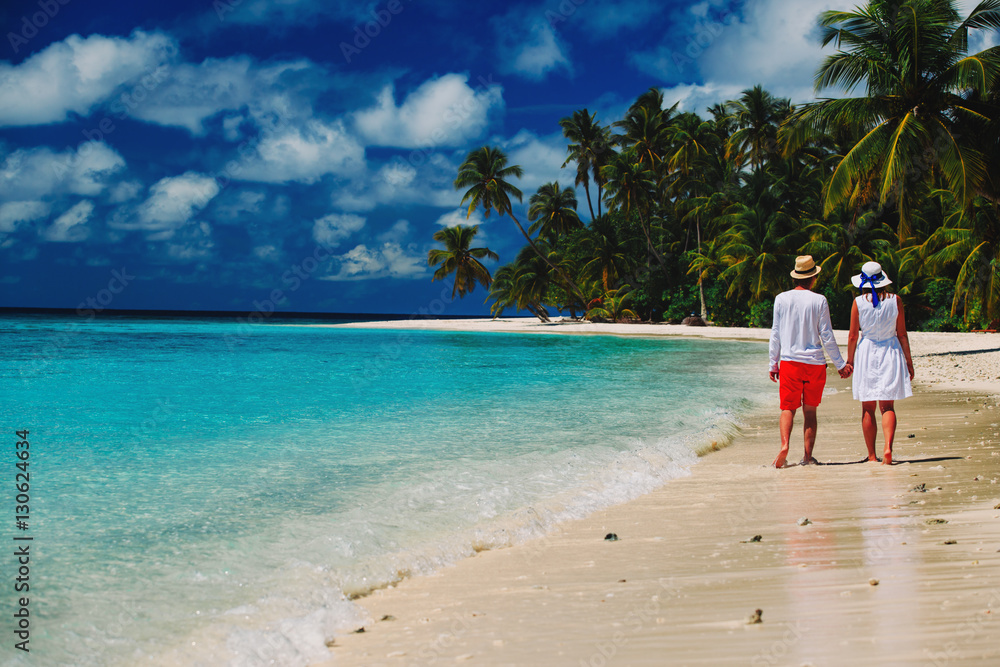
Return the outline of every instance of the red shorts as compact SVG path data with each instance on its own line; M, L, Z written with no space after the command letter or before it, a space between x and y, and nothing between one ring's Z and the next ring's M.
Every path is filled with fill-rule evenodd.
M781 410L795 410L804 404L810 406L817 406L821 403L822 394L826 381L827 369L826 365L817 365L784 360L779 362L779 386L780 406Z

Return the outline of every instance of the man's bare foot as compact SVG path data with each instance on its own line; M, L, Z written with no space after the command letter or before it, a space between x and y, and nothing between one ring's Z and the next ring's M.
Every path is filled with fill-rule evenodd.
M800 461L800 465L811 465L809 464L818 465L822 465L816 458L809 456L811 457L805 457Z
M874 455L870 455L867 459L867 462L881 462L881 459L877 458L878 457Z
M776 458L772 464L774 468L780 469L786 466L786 456L784 453L780 453Z
M882 460L883 465L892 465L892 453L890 452L886 452L883 457L883 462Z

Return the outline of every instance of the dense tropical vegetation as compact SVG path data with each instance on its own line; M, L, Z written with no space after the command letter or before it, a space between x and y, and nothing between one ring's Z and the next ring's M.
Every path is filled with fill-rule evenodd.
M788 287L788 273L797 254L812 253L824 266L818 288L829 298L836 326L846 327L852 293L848 279L866 260L880 261L906 299L911 329L969 329L1000 319L1000 46L970 53L970 33L1000 30L1000 0L985 0L963 18L953 0L872 0L850 11L825 11L819 18L824 43L837 47L816 72L816 93L839 95L797 106L755 85L736 99L710 108L707 118L668 107L656 88L641 94L622 119L605 125L585 108L559 121L569 145L565 167L576 166L575 185L583 188L589 221L579 219L576 192L551 182L530 196L527 231L513 213L510 198L523 199L513 180L522 175L498 147L483 147L468 154L455 182L471 212L478 207L512 218L528 243L513 261L498 268L489 287L493 313L522 308L546 320L555 309L596 319L678 320L696 310L720 324L769 325L774 294Z

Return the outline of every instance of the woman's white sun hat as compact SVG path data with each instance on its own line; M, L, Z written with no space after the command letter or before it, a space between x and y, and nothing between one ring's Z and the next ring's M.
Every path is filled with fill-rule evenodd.
M880 264L873 261L865 263L862 267L860 274L852 277L851 281L855 288L862 289L865 287L871 287L875 289L881 288L893 283L890 278L884 273Z

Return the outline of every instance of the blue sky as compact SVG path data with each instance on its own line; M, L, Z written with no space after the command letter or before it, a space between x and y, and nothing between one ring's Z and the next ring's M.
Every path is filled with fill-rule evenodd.
M208 0L153 3L89 0L4 0L0 19L0 306L128 308L396 313L486 314L484 290L447 304L448 286L431 282L426 260L435 229L466 219L452 181L467 151L487 143L501 146L526 172L519 184L526 197L552 179L572 187L574 168L560 169L566 153L557 120L585 106L606 123L618 119L636 96L653 86L663 89L667 99L697 113L758 83L797 102L812 98L812 74L822 56L814 27L819 11L854 4L811 0L661 1L567 0L533 3L460 3L443 0L395 0L372 3L336 0ZM509 262L523 243L510 220L475 216L481 240Z

